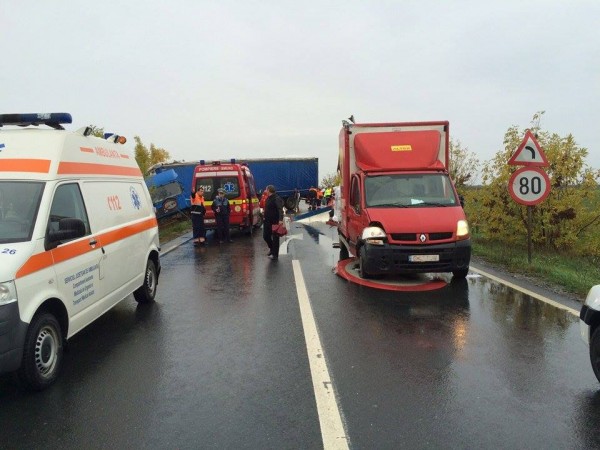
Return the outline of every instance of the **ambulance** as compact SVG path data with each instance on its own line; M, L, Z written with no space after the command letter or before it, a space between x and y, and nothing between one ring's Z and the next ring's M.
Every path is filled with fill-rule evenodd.
M259 228L262 224L262 216L260 212L259 201L253 176L247 164L237 164L233 158L230 163L224 163L220 161L214 161L208 164L202 160L195 168L193 174L192 189L195 193L200 187L204 188L204 195L206 211L204 222L206 229L216 229L216 221L211 206L218 189L223 189L230 205L230 228L234 228L251 235L253 229Z
M140 170L133 156L122 147L126 139L117 135L96 138L91 127L84 127L74 132L66 131L62 125L73 122L69 113L0 115L0 373L16 372L25 387L40 391L55 382L62 365L64 345L66 341L131 294L140 303L154 302L160 270L158 228L151 199Z

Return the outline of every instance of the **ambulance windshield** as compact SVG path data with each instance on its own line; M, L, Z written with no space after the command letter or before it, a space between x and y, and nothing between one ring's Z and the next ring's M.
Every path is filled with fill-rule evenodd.
M43 189L45 183L37 182L5 181L0 181L0 243L8 243L23 242L31 240L32 235Z
M237 176L218 176L210 177L200 177L196 178L196 183L195 188L197 191L201 186L204 190L204 199L207 201L212 201L217 195L218 189L224 189L226 198L233 199L240 196L240 188Z

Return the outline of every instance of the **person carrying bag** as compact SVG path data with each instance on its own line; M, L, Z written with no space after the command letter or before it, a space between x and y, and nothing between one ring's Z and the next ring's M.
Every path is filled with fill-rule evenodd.
M272 225L272 233L280 237L287 235L287 230L284 224L281 224L277 223L279 224Z
M267 256L274 260L278 259L280 235L273 231L274 227L281 226L285 231L285 227L283 224L283 206L284 202L276 193L274 185L270 185L265 189L270 193L265 202L264 214L263 237L269 248L269 252Z

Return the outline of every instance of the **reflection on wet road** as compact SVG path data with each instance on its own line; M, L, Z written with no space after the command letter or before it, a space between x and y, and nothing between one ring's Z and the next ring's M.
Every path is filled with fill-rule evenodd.
M8 376L0 379L0 447L5 448L320 448L323 443L291 261L299 262L350 448L599 448L600 388L591 370L585 346L580 342L576 316L478 275L426 292L385 292L350 283L331 272L339 257L331 245L336 236L333 229L321 222L293 223L278 262L266 258L267 249L258 232L252 237L233 235L234 243L195 248L189 242L165 255L156 304L142 308L130 298L74 338L70 344L61 378L53 388L38 394L23 393Z

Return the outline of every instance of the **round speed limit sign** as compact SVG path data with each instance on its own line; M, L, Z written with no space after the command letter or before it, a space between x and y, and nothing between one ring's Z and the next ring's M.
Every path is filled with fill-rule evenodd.
M549 195L551 186L549 177L543 169L535 167L523 167L514 172L510 178L508 186L511 197L517 202L524 205L535 205L540 203Z

